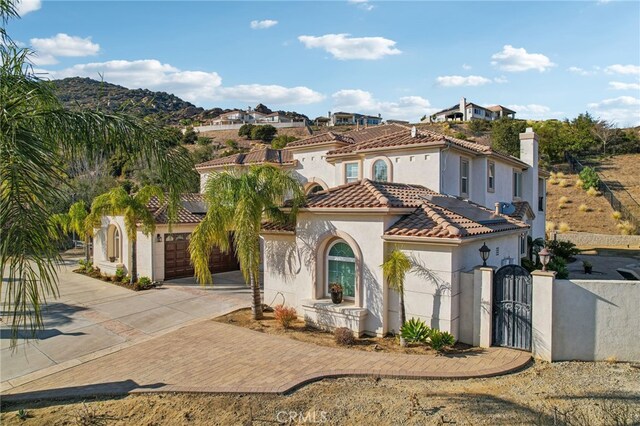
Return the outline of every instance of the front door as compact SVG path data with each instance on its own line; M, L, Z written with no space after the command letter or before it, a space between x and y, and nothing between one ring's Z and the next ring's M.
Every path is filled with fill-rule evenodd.
M532 289L531 276L526 269L518 265L506 265L498 270L494 275L493 288L493 345L503 346L531 351L532 332L531 319Z

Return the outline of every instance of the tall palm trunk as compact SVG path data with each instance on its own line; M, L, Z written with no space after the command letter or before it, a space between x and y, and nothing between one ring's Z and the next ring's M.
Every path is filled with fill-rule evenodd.
M406 315L404 299L404 292L403 290L399 292L399 313L401 325L400 326L404 325L406 321ZM400 345L404 347L404 346L408 346L405 340L401 334L400 339Z
M86 262L89 262L90 260L90 248L89 246L90 242L90 238L88 234L86 235L85 236L84 246L85 254L85 258Z
M262 303L259 278L257 272L253 269L253 263L251 264L250 279L250 285L252 289L253 302L252 307L253 320L258 320L263 318L263 314Z
M130 278L130 283L133 284L138 280L136 280L137 274L137 240L133 240L132 243L131 255L132 255L131 259Z

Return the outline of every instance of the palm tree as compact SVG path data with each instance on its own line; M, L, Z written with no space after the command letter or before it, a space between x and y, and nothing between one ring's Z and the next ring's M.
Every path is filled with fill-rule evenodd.
M399 293L399 316L401 327L406 321L406 314L404 300L404 283L406 274L412 269L412 263L405 253L398 249L394 249L388 256L386 261L381 265L384 277L389 287ZM406 343L401 335L400 342L402 346L406 346Z
M157 197L161 204L164 200L164 194L161 188L157 186L146 186L142 188L135 194L129 194L123 187L119 186L95 198L92 204L89 222L97 224L101 217L109 215L113 216L120 215L124 217L125 228L131 248L130 284L137 282L137 236L138 224L141 224L143 235L149 235L155 231L155 219L153 215L146 206L153 197Z
M253 300L252 307L253 319L262 319L262 304L258 271L260 262L260 238L261 224L265 220L281 223L286 223L294 220L298 209L304 201L304 196L299 182L289 173L270 165L250 167L246 172L226 171L212 174L206 184L203 193L208 206L208 210L202 222L197 226L192 235L189 247L191 260L198 280L203 285L212 283L212 276L209 267L209 259L214 246L227 253L232 248L237 256L245 280L252 290ZM290 199L289 208L285 211L279 210L286 194ZM233 232L233 247L231 247L229 236Z
M18 17L14 0L0 0L0 19L2 26L0 33L0 135L0 287L5 296L3 303L12 331L12 344L16 343L19 328L30 328L33 336L37 329L42 327L41 304L46 302L47 296L57 296L57 269L61 260L57 248L57 236L51 232L50 219L55 212L55 206L65 203L68 177L63 164L81 157L96 158L97 154L110 155L119 151L136 160L142 160L147 164L154 164L162 179L167 185L170 198L170 217L175 218L180 193L186 190L193 164L184 148L172 146L161 137L159 129L143 121L120 114L107 114L95 111L65 109L56 97L52 85L35 74L30 62L31 52L14 44L4 29L8 21Z
M83 238L84 243L85 257L86 262L90 260L90 251L89 249L90 239L93 234L94 225L92 222L88 211L85 202L81 200L71 205L67 213L59 213L52 216L51 221L52 225L57 229L65 233L74 232Z

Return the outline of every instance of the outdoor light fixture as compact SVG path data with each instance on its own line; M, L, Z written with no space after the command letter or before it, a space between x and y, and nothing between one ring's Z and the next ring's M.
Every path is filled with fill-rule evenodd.
M538 254L540 258L540 261L542 265L542 271L545 272L548 270L546 268L550 260L551 256L551 253L545 246Z
M156 239L156 240L158 243L162 242L162 238L161 234L157 234Z
M486 261L488 260L491 250L491 249L486 246L486 243L483 243L483 245L479 250L480 253L483 261L483 265L481 266L485 267L487 266Z

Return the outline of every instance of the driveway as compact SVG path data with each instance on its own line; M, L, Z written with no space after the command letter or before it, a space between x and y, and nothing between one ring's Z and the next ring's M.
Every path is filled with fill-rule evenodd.
M17 346L10 349L10 331L4 324L0 324L0 341L1 345L0 374L3 390L34 379L105 355L167 333L182 327L250 305L250 293L239 272L230 272L214 275L214 287L203 288L197 285L192 278L165 282L162 287L140 292L135 292L115 285L74 273L77 261L69 261L59 272L60 298L50 300L43 310L44 329L37 334L38 340L25 340L26 333L22 333Z

